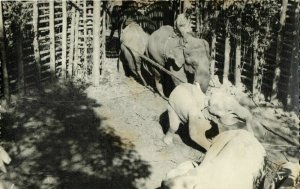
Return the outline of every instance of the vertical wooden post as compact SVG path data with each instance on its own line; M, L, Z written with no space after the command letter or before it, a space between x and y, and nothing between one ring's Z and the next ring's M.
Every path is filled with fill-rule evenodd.
M229 70L230 62L230 53L231 49L230 42L229 25L229 18L227 18L226 23L226 30L225 34L226 32L225 45L224 59L224 63L223 80L223 84L227 83L228 81Z
M87 32L87 24L86 20L87 16L87 7L86 9L87 5L86 7L87 1L85 0L83 0L83 22L84 26L83 24L84 30L84 44L83 44L84 46L83 61L84 72L87 73L88 69L87 60L87 38L88 40L87 35L88 35Z
M100 32L101 30L99 20L101 20L101 1L97 0L93 0L93 70L92 68L93 82L94 86L99 86L100 74L100 66L101 62L100 61L101 41L100 42L101 36Z
M0 1L0 47L1 57L2 69L4 88L4 96L7 104L11 103L10 102L10 95L9 84L9 80L7 66L6 50L5 45L5 33L3 17L2 5L2 1Z
M67 2L64 0L62 0L62 32L62 75L63 79L66 79L67 65L66 63L67 59Z
M239 15L239 17L237 19L237 34L236 45L236 49L235 66L235 84L236 86L240 86L241 84L241 15Z
M74 30L75 26L74 28L76 16L75 10L76 11L74 6L72 6L71 14L72 14L71 22L70 35L69 51L68 64L68 72L69 78L72 77L73 73L73 66L74 50L74 32L75 32ZM73 1L75 0L71 0Z
M56 64L55 55L55 34L54 17L54 1L49 1L49 26L50 50L50 69L52 82L55 78L55 68L56 70L55 62Z
M79 40L79 19L80 13L77 9L76 12L75 20L75 24L74 31L75 29L74 39L74 55L73 70L74 68L73 72L77 73L78 69L80 68L78 68L79 56L79 52L78 54L79 50L78 46ZM80 0L78 0L75 2L78 7Z
M17 58L18 70L18 91L19 95L24 95L25 91L24 73L24 69L23 54L23 39L22 30L20 26L16 26L18 27L18 31L16 47Z
M281 71L280 68L281 57L282 45L282 29L285 24L286 15L288 0L282 0L282 5L280 19L280 28L278 32L277 40L276 59L276 65L275 72L273 80L271 97L271 101L273 101L277 99L278 89L278 84L280 76Z
M103 9L102 12L102 63L103 63L106 57L106 51L105 46L106 42L105 44L106 38L106 13ZM103 64L101 64L102 70L103 68Z
M38 0L35 0L33 4L33 27L34 37L33 42L34 52L36 68L36 84L38 89L40 89L41 85L41 69L40 60L41 62L40 54L38 38L39 35L38 30Z

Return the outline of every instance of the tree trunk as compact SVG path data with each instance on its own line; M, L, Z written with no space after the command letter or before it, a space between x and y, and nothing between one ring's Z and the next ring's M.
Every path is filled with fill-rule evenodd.
M93 3L94 3L93 8L93 70L92 68L93 82L94 86L99 86L100 72L100 58L101 44L101 40L100 42L101 36L100 32L101 30L99 20L101 20L101 13L100 15L101 7L101 1L97 0L94 0Z
M72 16L70 32L71 32L70 35L70 42L69 46L70 46L69 50L68 65L68 72L69 78L72 77L73 73L73 66L74 50L74 29L76 14L75 16L75 11L76 11L74 6L72 6L72 10L71 12Z
M227 19L226 24L226 32L225 45L224 60L224 64L223 79L223 83L227 83L228 81L229 70L230 62L230 53L231 49L230 42L230 36L228 26L229 28L229 19Z
M18 31L16 47L17 58L18 70L18 91L19 95L24 95L25 93L25 89L24 74L24 70L23 53L23 37L22 32L20 26L18 30Z
M2 1L0 1L0 49L1 55L2 69L4 88L4 96L6 100L6 103L9 104L10 102L10 95L9 84L9 80L7 66L7 62L5 46L5 34L4 25L3 16L2 5Z
M286 15L288 0L282 0L282 6L280 20L280 28L278 32L277 40L276 59L276 65L275 72L273 80L271 97L271 101L275 101L277 99L278 89L278 84L280 76L281 71L280 68L281 57L282 43L282 29L285 24Z
M33 42L34 52L36 68L36 84L38 89L40 89L41 85L41 69L40 60L41 62L40 54L38 38L39 33L38 32L38 0L35 0L33 6L33 27L34 37Z
M56 73L55 72L56 67L55 66L55 61L56 63L55 56L55 34L54 17L54 1L49 1L49 31L50 49L50 64L51 80L54 81Z
M62 75L63 79L66 79L67 65L66 63L67 59L67 2L64 0L62 2L62 15L63 13L62 19L63 17L62 24Z
M84 71L86 74L88 70L87 59L87 52L88 54L87 49L87 25L86 21L87 15L86 16L87 12L86 7L87 7L86 5L87 1L85 0L83 0L83 20L84 26L83 24L84 28L84 47L83 62Z
M78 54L79 50L78 46L79 38L79 19L80 13L77 9L76 11L75 21L75 25L74 30L75 30L74 39L75 37L74 42L74 55L73 70L74 68L73 72L76 74L78 73L78 69L79 69L78 65L79 61L79 52ZM78 7L80 0L77 0L76 4Z
M241 15L239 15L239 17L237 19L237 34L236 45L236 49L235 66L235 84L236 86L240 86L241 84Z

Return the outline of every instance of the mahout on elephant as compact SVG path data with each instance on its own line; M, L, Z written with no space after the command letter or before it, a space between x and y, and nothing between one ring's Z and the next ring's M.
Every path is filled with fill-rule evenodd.
M169 26L162 26L156 31L151 34L149 38L148 43L146 50L146 56L147 56L171 72L174 77L169 78L171 77L163 73L158 69L154 67L148 66L148 70L150 71L154 78L155 87L161 96L168 96L169 94L174 88L176 86L183 82L193 83L198 82L203 92L205 93L208 87L210 79L210 72L209 70L210 66L211 58L209 54L209 47L208 43L204 39L200 39L196 38L189 34L185 35L185 43L182 38L175 32L173 27ZM170 86L169 90L165 89ZM179 80L175 78L176 76Z

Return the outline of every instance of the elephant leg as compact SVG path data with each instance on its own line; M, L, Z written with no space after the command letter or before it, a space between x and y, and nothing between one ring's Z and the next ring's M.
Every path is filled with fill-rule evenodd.
M136 70L137 75L142 82L145 87L147 87L147 83L142 75L141 70L142 65L142 61L141 57L138 56L140 55L135 54L136 60L135 58Z
M163 85L161 81L162 77L161 79L161 75L154 67L154 75L153 73L154 77L154 80L156 89L161 96L164 97L165 97L163 90Z
M165 137L164 138L164 142L168 145L172 144L173 142L173 137L175 133L178 129L181 122L177 114L173 108L168 104L168 109L167 107L168 111L169 121L169 128L167 132Z
M205 136L206 131L210 129L212 127L209 121L205 119L201 118L203 119L195 118L198 120L190 120L189 127L189 132L191 139L199 145L203 147L206 151L207 150L209 149L211 145L211 141L207 139L206 134Z

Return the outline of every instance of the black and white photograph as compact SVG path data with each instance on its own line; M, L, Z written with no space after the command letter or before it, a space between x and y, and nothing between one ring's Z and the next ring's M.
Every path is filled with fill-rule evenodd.
M300 84L300 0L0 0L0 189L300 189L300 148L299 144Z

